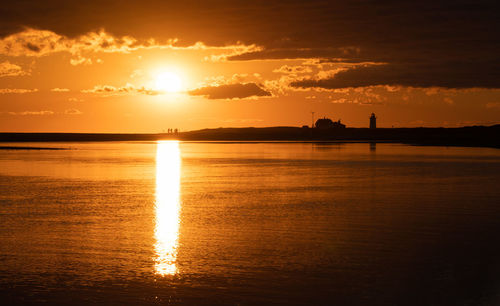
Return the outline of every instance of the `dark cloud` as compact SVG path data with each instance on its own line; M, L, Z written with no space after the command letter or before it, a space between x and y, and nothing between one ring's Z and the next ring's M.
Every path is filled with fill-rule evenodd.
M36 45L31 43L27 43L26 46L26 48L34 52L38 52L42 49L40 47Z
M278 59L289 59L312 58L326 58L338 61L347 61L356 60L357 55L360 53L360 49L356 47L344 47L340 48L288 48L268 49L261 51L245 53L229 57L228 60L237 61L255 60Z
M232 99L236 98L240 99L245 98L256 96L271 96L271 93L263 89L254 83L246 83L244 84L232 84L216 86L209 86L196 89L188 92L191 95L198 95L205 96L209 99Z
M500 74L500 64L482 63L446 62L438 65L418 64L393 64L369 66L357 66L347 70L341 70L331 77L324 79L305 79L292 82L290 85L297 88L312 88L335 89L354 87L360 87L382 85L392 85L418 87L424 87L467 88L475 87L482 88L495 88L499 86Z
M103 28L115 35L130 35L139 39L153 37L158 39L179 38L179 44L190 45L197 41L202 41L208 45L227 45L240 41L246 44L256 44L263 47L263 51L236 55L230 60L306 58L341 59L348 62L386 62L390 64L385 68L378 67L372 69L417 69L417 73L408 72L405 80L415 80L423 84L433 81L438 85L439 78L419 79L433 75L436 70L441 76L455 79L448 82L462 86L500 87L500 79L491 80L491 76L497 68L500 41L496 37L500 24L498 1L486 0L423 0L417 1L383 0L332 1L318 0L263 0L249 1L245 0L169 1L152 0L134 1L103 0L99 1L21 0L3 3L0 9L0 36L5 36L28 27L51 30L59 34L71 37ZM464 68L454 68L449 62L464 62ZM468 78L470 83L463 81Z
M461 38L492 41L491 32L498 23L498 2L481 0L472 1L454 0L441 1L361 0L354 1L294 0L283 1L279 0L212 0L200 1L194 0L174 1L152 0L135 1L107 0L70 1L62 0L19 0L3 3L1 8L0 35L4 36L21 30L27 26L52 30L60 34L72 36L103 28L118 35L178 37L182 40L202 40L209 43L219 43L240 41L265 45L268 49L283 48L336 48L377 43L381 44L418 45L424 41L429 43L450 40L457 42Z

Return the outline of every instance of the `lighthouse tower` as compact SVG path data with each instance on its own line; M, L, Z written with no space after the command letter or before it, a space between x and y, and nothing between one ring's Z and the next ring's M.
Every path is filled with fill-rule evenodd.
M375 129L376 127L376 119L377 119L374 113L372 113L370 119L370 129Z

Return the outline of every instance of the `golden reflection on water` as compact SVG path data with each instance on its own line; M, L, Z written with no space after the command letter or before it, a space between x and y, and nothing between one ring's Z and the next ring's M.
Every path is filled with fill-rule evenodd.
M180 184L181 164L179 144L178 141L158 141L157 145L156 164L156 200L155 207L156 211L155 234L156 243L155 244L155 272L163 276L168 275L173 275L177 273L177 267L176 263L178 243L178 239L180 219Z

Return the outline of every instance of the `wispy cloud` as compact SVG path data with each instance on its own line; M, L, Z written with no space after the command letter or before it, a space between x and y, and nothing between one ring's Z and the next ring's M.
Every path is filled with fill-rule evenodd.
M160 91L154 90L143 86L137 87L129 83L121 87L117 87L109 85L95 85L93 89L82 90L81 92L85 93L89 93L98 94L105 96L120 95L134 94L153 95L157 95L163 93Z
M67 88L52 88L51 91L54 92L68 92L71 90Z
M38 92L38 89L28 89L10 88L0 88L0 94L21 94Z
M77 109L65 109L67 110L57 112L50 110L33 110L17 112L6 112L2 113L5 114L13 116L42 116L63 115L80 115L84 113Z
M7 114L17 116L39 116L52 115L56 114L52 111L48 110L41 110L39 111L32 111L14 112L7 112Z
M311 73L312 71L311 67L304 65L291 66L287 65L284 65L279 68L272 71L276 73L291 74L296 74Z
M84 113L77 109L68 109L64 111L64 114L69 115L80 115Z

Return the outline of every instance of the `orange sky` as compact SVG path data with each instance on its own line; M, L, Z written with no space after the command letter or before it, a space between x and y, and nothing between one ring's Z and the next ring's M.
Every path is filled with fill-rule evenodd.
M236 15L235 21L206 17L201 21L218 25L234 22L234 28L210 32L205 25L194 22L187 30L172 31L146 30L147 22L112 30L116 24L103 22L75 28L65 34L61 24L44 24L42 12L36 11L32 15L39 15L39 24L28 18L0 36L0 132L160 132L169 128L184 130L221 127L266 126L299 126L311 123L311 110L318 117L326 116L335 120L340 119L349 127L367 127L370 113L376 112L379 127L456 126L500 123L500 93L497 67L487 63L496 59L487 37L482 39L481 61L476 64L474 54L432 47L432 54L419 51L421 58L414 58L408 43L401 44L362 40L347 30L351 36L319 32L324 37L337 37L322 45L305 34L297 32L286 32L286 24L297 25L284 17L282 23L256 24L256 33L267 27L278 30L270 34L252 35L252 27L243 22L247 15ZM182 85L173 93L158 87L158 75L166 73L180 79ZM462 40L446 33L441 39L451 45ZM304 22L319 12L311 9L304 17ZM383 48L394 51L394 56L384 56ZM175 21L179 27L186 22L181 17ZM312 32L320 24L310 23ZM427 40L422 38L421 48ZM448 51L450 56L441 56ZM345 34L336 28L337 33Z

